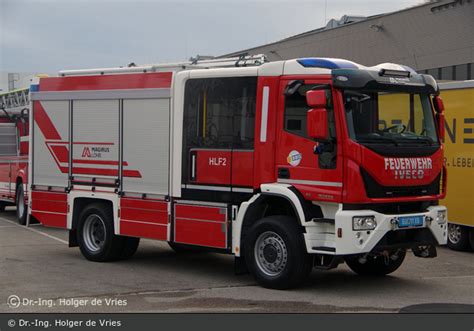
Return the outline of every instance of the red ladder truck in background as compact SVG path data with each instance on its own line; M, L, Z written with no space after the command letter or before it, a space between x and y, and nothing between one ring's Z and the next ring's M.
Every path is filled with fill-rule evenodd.
M25 88L3 93L0 93L0 210L4 210L6 206L17 205L17 217L20 224L26 225L27 212L26 205L27 197L28 153L29 115L29 88Z
M70 246L78 246L87 259L100 262L127 258L135 254L141 237L166 241L176 250L203 248L234 255L238 269L250 271L262 286L281 289L298 286L313 268L330 269L345 261L358 274L385 275L397 270L410 250L418 257L436 257L436 245L447 244L447 210L438 202L446 195L446 169L443 164L444 109L435 79L402 65L386 64L368 67L346 60L322 58L305 58L267 63L262 55L238 58L202 60L175 64L64 71L58 77L42 78L31 93L30 188L29 214L45 225L68 229ZM405 111L407 122L385 122L387 111Z

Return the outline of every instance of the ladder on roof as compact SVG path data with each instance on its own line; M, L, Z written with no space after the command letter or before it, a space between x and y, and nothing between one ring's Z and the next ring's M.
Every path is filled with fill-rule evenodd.
M59 76L92 75L117 74L120 73L144 73L151 72L178 71L188 69L198 69L221 68L240 67L259 66L269 61L264 54L259 54L257 55L244 55L239 57L223 58L214 58L198 56L187 61L171 63L158 64L142 65L138 66L133 63L126 67L88 69L74 70L64 70L59 72Z
M29 88L24 88L22 89L18 89L4 93L0 93L0 116L6 115L10 117L9 115L16 114L20 114L29 107L30 100L29 95Z

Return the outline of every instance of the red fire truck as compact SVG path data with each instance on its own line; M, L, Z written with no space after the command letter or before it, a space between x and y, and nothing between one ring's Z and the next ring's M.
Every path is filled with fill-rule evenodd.
M87 259L100 262L127 258L135 254L141 237L166 241L177 251L201 248L234 255L238 272L250 271L262 286L281 289L299 285L313 268L330 269L345 261L358 274L383 275L393 272L403 263L407 249L419 257L435 257L437 245L446 243L447 210L437 202L446 194L446 169L443 164L444 113L436 82L431 76L420 74L405 66L390 64L367 67L342 59L306 58L267 63L262 55L228 59L199 60L183 63L83 70L61 71L59 77L43 78L31 93L30 174L31 181L29 214L45 225L69 229L69 246L78 246ZM386 112L403 112L406 120L388 122Z
M29 109L29 88L0 93L0 196L0 210L3 211L6 206L17 205L17 216L20 224L25 225L26 221L27 209L26 210L28 163L28 147L29 117L28 113Z

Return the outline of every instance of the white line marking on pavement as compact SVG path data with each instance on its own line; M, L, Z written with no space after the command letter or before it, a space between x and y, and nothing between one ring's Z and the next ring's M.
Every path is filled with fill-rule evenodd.
M20 228L25 229L30 231L41 235L51 239L55 240L64 244L68 244L68 242L64 240L57 237L53 236L41 231L24 226L20 225L19 224L9 220L2 217L0 217L0 220L2 220L12 224Z

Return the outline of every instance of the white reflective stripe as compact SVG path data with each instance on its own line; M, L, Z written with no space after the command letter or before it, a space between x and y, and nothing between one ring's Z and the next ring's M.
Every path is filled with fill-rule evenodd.
M10 182L0 182L0 189L3 189L10 190L10 184L12 184L12 183ZM13 183L13 184L13 185L15 184Z
M315 185L319 186L338 187L342 187L342 183L340 182L336 182L316 181L304 180L290 179L277 179L278 183L296 184Z
M30 99L34 101L61 100L91 100L114 99L143 99L170 98L171 94L171 90L168 88L149 88L145 89L128 89L106 90L88 90L66 91L56 91L34 92L30 92Z
M253 189L251 188L245 188L233 187L232 190L234 192L251 193L253 193Z
M221 191L225 191L229 192L231 191L230 187L209 186L205 185L196 185L186 184L186 188L189 189L197 189L206 190Z
M268 114L269 94L270 89L267 85L263 87L262 108L261 120L260 137L260 142L266 142L267 138L267 134Z
M29 140L29 136L21 136L20 139L21 142L28 142Z
M219 186L199 185L188 184L184 184L183 183L182 188L193 189L207 190L220 191L230 192L231 191L236 192L249 193L253 193L254 190L252 188L248 188L234 187L232 188L228 186Z

